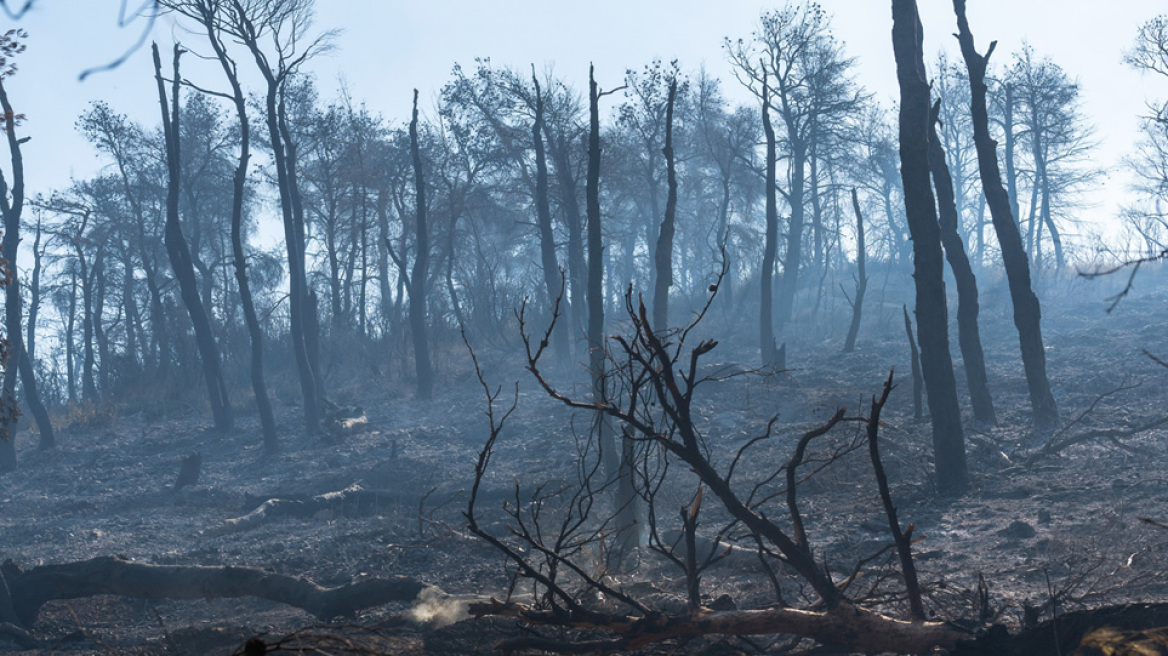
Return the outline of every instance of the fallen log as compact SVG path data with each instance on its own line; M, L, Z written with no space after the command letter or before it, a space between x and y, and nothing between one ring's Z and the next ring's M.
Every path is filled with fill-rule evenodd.
M952 656L1032 656L1038 654L1152 654L1164 652L1129 650L1133 643L1138 643L1144 631L1168 626L1168 603L1135 603L1081 610L1063 614L1015 634L1010 634L1004 627L996 626L985 632L974 641L965 642L951 652ZM1100 642L1112 642L1106 649L1098 649Z
M337 516L350 515L368 515L387 509L407 508L415 510L421 518L426 508L433 512L460 498L465 494L463 490L442 493L435 498L443 499L438 503L427 505L426 501L437 489L422 493L366 489L357 483L344 489L310 496L290 495L274 495L270 497L252 497L252 500L265 499L247 514L225 520L222 524L201 530L196 534L201 537L217 537L253 529L270 520L295 518L306 519L327 511ZM517 494L513 487L480 491L480 498L486 503L501 503L518 499L518 503L536 498L540 488L522 488ZM557 478L545 484L549 487L561 483Z
M469 613L474 617L493 616L513 617L535 625L601 630L612 634L612 638L581 643L538 639L539 644L533 644L528 637L499 642L494 648L505 653L532 648L558 653L611 652L635 650L668 639L715 635L753 635L792 634L814 639L822 643L864 652L929 653L936 647L952 649L961 641L974 637L968 631L948 623L898 620L844 602L832 610L820 612L785 608L733 611L713 611L707 608L681 615L652 614L641 618L595 613L574 614L555 610L539 610L523 604L493 600L469 604Z
M18 628L27 629L34 625L41 607L49 601L74 599L100 595L116 595L148 599L193 599L257 597L299 608L322 620L353 616L359 611L395 602L413 602L427 589L432 596L437 590L413 578L402 576L364 580L332 588L322 587L304 578L278 574L251 567L229 566L179 566L136 563L117 556L104 556L83 561L45 565L23 570L10 560L0 566L8 586Z
M386 508L416 506L418 497L382 490L367 490L355 484L345 489L304 498L269 498L253 510L241 516L225 520L223 524L200 531L199 536L214 537L253 529L269 520L281 518L311 518L324 511L332 512L338 515L349 513L354 514L370 514Z

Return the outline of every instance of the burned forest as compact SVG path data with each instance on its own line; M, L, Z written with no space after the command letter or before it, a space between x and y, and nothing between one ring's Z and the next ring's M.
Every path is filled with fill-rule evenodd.
M386 3L361 0L0 1L0 288L0 652L34 655L487 654L839 654L1168 655L1168 452L1168 14L1152 0L1119 5L896 0L697 3Z

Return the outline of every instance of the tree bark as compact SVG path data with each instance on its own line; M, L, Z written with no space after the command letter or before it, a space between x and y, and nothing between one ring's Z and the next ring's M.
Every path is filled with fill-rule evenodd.
M656 614L641 618L593 614L587 618L563 620L564 612L536 610L517 603L492 600L470 604L470 614L477 616L491 615L515 617L530 623L606 630L615 634L616 638L585 643L575 643L534 638L519 638L496 645L496 649L509 653L532 649L554 653L607 653L637 650L666 639L710 635L748 635L793 634L813 639L825 644L846 647L849 652L929 653L937 646L949 649L956 647L959 640L971 638L970 634L948 623L934 622L908 622L883 616L845 602L823 612L785 608L733 611L714 611L704 608L697 612L675 616Z
M779 361L779 354L775 338L773 305L774 301L773 280L777 252L778 230L778 222L776 178L776 139L770 115L769 88L764 78L762 97L762 122L766 139L766 177L765 181L766 209L766 231L762 267L760 273L760 354L763 366L782 369L784 364Z
M295 146L287 130L283 94L284 85L304 58L291 62L281 57L276 60L276 72L262 49L259 41L262 28L258 29L248 8L239 0L231 0L231 31L233 36L241 40L255 61L257 69L265 80L264 114L280 198L280 205L288 263L290 339L303 400L306 434L315 435L320 427L322 394L307 347L304 325L305 321L304 307L308 288L305 267L305 245L299 194L296 183Z
M35 350L39 311L41 303L41 288L40 279L43 268L42 263L43 252L41 248L42 236L42 225L38 216L34 235L33 250L33 267L29 284L30 298L27 326L27 337L25 342L26 352L30 360L35 364ZM128 345L133 345L133 338L128 336ZM137 349L130 350L131 354ZM133 335L132 331L127 335Z
M577 179L573 176L569 147L563 135L559 135L555 140L545 120L544 135L550 148L556 176L560 189L560 198L568 231L568 290L570 298L569 313L571 319L569 330L574 333L569 341L574 345L581 335L586 334L586 308L587 268L584 243L584 221L581 215L577 195Z
M231 242L234 273L250 341L250 377L260 421L265 451L271 454L278 449L277 432L272 405L266 386L263 355L263 330L259 322L247 273L247 258L244 250L242 226L244 197L246 190L247 172L250 159L250 121L247 113L246 102L235 63L228 55L216 28L217 19L214 7L207 2L200 0L196 6L198 15L192 16L202 23L214 52L232 88L231 99L234 105L240 131L240 149L233 177L231 228Z
M181 296L190 316L194 329L216 430L225 432L231 429L233 421L231 405L220 367L218 350L207 313L202 301L188 245L183 233L179 217L180 179L180 83L179 61L182 50L176 42L173 53L173 77L169 112L159 52L157 44L151 44L167 151L168 179L165 234L165 243L171 265L180 286Z
M1041 329L1041 310L1039 301L1032 289L1030 269L1008 194L1003 187L996 152L996 145L989 132L985 76L988 60L994 49L995 41L984 56L977 52L965 13L965 0L953 0L958 23L960 47L968 70L972 97L971 108L980 174L992 221L1001 249L1014 309L1014 322L1019 334L1020 349L1027 380L1035 428L1046 431L1059 423L1058 407L1051 392L1046 370L1045 353Z
M789 130L789 138L791 142L791 180L788 196L791 212L788 228L786 256L784 260L783 272L779 282L777 317L778 325L781 330L791 320L802 258L805 212L804 203L807 154L807 143L801 138L796 136L793 130Z
M673 275L673 245L675 233L675 218L677 202L677 184L673 142L673 117L677 83L675 78L670 84L666 113L665 142L663 153L666 161L668 192L664 218L660 226L654 256L656 272L653 301L653 318L655 331L662 334L668 330L668 313L669 289L674 284Z
M95 402L98 396L94 373L95 360L93 339L94 327L94 305L93 292L94 282L92 270L84 256L84 248L80 233L74 245L77 255L80 268L80 280L82 287L83 320L82 325L82 397L84 401Z
M856 189L852 188L851 193L852 203L857 222L857 268L855 296L852 302L853 315L843 351L850 354L854 349L861 322L863 303L867 287L868 279L866 272L866 251L863 218Z
M588 328L589 364L592 382L592 394L594 402L602 405L607 403L605 365L604 322L604 284L603 249L599 187L601 153L599 111L600 91L594 77L594 69L590 64L589 79L590 121L586 191L588 258ZM638 531L636 525L637 510L631 468L624 464L627 449L618 450L610 420L603 411L596 411L595 427L606 480L618 482L615 495L618 561L628 547L634 546Z
M1003 125L1007 190L1009 205L1013 217L1017 221L1020 216L1018 196L1016 159L1015 155L1017 140L1017 136L1014 130L1014 117L1015 103L1014 88L1011 83L1007 82L1003 84ZM988 66L988 55L985 62ZM975 138L975 150L977 145Z
M433 377L430 361L426 316L427 309L426 286L428 276L429 248L425 183L418 134L418 91L414 89L412 117L409 128L411 159L413 163L416 198L415 257L409 283L409 321L414 349L417 398L428 399L432 397Z
M5 398L14 402L15 375L19 372L25 399L33 415L40 434L40 450L55 447L55 438L48 412L41 400L31 360L22 337L22 298L17 260L24 200L24 180L22 142L16 135L16 117L2 80L0 80L0 107L4 112L4 124L12 166L12 185L10 190L5 180L0 176L0 208L4 217L3 255L9 259L7 284L5 290L5 325L10 352L9 360L4 379ZM37 288L33 293L34 302L39 302L39 268L40 254L36 252L40 239L39 222L34 247L34 284ZM15 468L15 430L6 430L12 449L12 463ZM35 310L30 308L30 325L35 321ZM15 415L11 427L15 428ZM11 191L11 201L7 196Z
M922 45L922 29L915 0L893 0L893 44L900 90L899 127L899 149L907 219L912 237L918 338L931 418L937 485L939 491L945 494L961 494L967 486L968 474L961 417L949 344L943 257L940 234L929 169L930 127L930 88L925 76Z
M559 270L555 250L555 242L549 198L549 182L546 153L543 139L544 103L541 87L533 71L532 81L534 85L536 100L535 115L532 127L532 136L536 159L536 172L535 201L540 239L541 262L549 312L557 306L565 289L558 274ZM566 364L570 357L570 347L568 331L568 321L559 316L553 334L554 345L557 361L562 365Z
M936 129L941 101L939 98L933 106L930 128L930 165L938 202L941 239L950 268L954 274L958 295L957 321L959 339L975 421L991 426L996 424L996 415L988 385L978 321L979 311L979 300L977 283L959 232L959 217L955 197L955 189L946 160L946 154Z
M910 349L910 356L913 387L913 412L914 420L920 421L923 416L923 379L920 364L920 356L911 320L906 306L902 306L903 316L907 339Z
M17 617L24 628L33 626L43 605L50 601L84 598L99 595L117 595L151 599L193 599L259 597L303 609L321 620L351 616L361 610L397 601L411 602L430 587L412 578L369 579L333 588L325 588L305 579L268 572L257 568L233 566L176 566L135 563L116 556L103 556L84 561L38 566L24 571L8 560L2 567Z

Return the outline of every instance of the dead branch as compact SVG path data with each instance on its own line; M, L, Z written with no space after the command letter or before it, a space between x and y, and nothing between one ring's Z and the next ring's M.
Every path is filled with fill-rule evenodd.
M967 634L961 629L923 621L918 586L907 551L906 577L916 621L904 622L861 608L843 592L858 573L840 584L815 558L797 502L796 487L804 474L797 469L806 462L809 444L844 422L866 423L874 434L881 409L891 390L891 376L871 418L847 417L843 409L802 435L790 460L767 478L767 482L786 475L785 495L792 533L768 517L755 491L742 498L728 480L746 449L770 436L773 419L764 434L739 450L723 475L695 418L695 389L711 379L699 376L701 359L718 345L709 338L689 348L685 342L701 315L686 327L663 334L653 329L645 305L630 287L624 296L629 333L612 337L605 356L612 364L606 384L613 392L584 402L555 387L540 368L555 322L535 335L529 332L524 305L516 311L529 371L546 394L571 408L602 413L621 425L638 449L639 496L649 502L650 547L666 556L685 573L690 612L672 615L644 604L605 576L589 574L578 561L586 544L603 551L607 543L603 532L617 513L591 517L592 532L581 530L600 490L591 488L590 468L599 468L599 457L587 450L580 450L580 485L568 498L554 527L541 509L554 495L534 496L525 513L508 506L510 538L502 538L483 531L475 523L474 504L504 419L496 418L494 404L500 390L489 387L475 366L486 394L491 433L479 457L467 515L471 530L501 551L515 567L517 575L534 583L534 603L524 604L511 600L473 603L469 611L475 616L513 616L531 625L605 632L610 635L578 641L567 638L526 637L498 644L499 650L539 649L558 653L607 652L637 649L656 642L713 634L740 635L790 633L864 651L922 652L937 646L951 646ZM759 554L776 558L819 597L809 611L784 608L740 611L714 610L700 605L699 572L712 561L726 532L738 526L759 545ZM702 494L681 506L679 539L669 546L660 540L654 503L673 459L697 476L701 490L716 498L730 518L702 564L698 559L697 523ZM625 606L619 613L582 602L596 593ZM849 445L832 450L829 462L862 446L864 439L859 432ZM893 532L898 546L911 540L911 529Z
M1140 434L1163 426L1168 425L1168 416L1163 416L1134 426L1125 428L1103 429L1096 429L1058 439L1053 439L1045 444L1041 449L1024 461L1024 465L1031 466L1045 457L1056 454L1070 447L1099 439L1106 439L1119 446L1123 446L1120 440Z
M867 434L870 457L877 481L879 493L888 521L890 531L895 541L913 617L920 620L926 618L921 598L921 592L911 551L912 537L912 525L906 531L900 526L895 505L892 500L887 479L879 453L878 444L879 420L883 408L893 387L893 370L886 381L878 401L874 396L871 403L871 411L867 426Z
M22 628L11 623L5 622L0 622L0 642L10 642L14 643L23 649L34 649L38 647L39 643L29 632Z

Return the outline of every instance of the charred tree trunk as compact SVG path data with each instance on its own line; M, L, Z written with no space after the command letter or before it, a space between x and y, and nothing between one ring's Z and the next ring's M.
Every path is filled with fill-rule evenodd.
M306 279L297 232L290 199L290 176L287 164L287 154L280 134L277 101L278 88L273 82L269 87L266 101L268 131L273 150L278 186L280 190L283 221L289 272L289 312L291 345L295 358L304 407L307 434L314 434L320 429L320 409L317 402L316 383L313 377L305 344L303 322L303 309L306 292Z
M311 431L319 430L325 399L324 381L320 365L320 329L317 300L313 289L307 282L306 246L307 242L303 204L299 186L298 163L298 147L288 124L285 96L286 87L281 87L277 118L277 126L284 145L288 191L300 281L300 313L303 349L308 376L306 382L311 384L312 412L316 419L311 425Z
M552 157L559 186L566 224L568 231L568 283L570 298L570 313L572 320L569 329L574 332L570 343L575 344L580 335L586 334L586 308L587 268L583 234L584 228L577 197L577 181L573 176L569 148L562 134L554 142L545 120L544 133L548 145L552 147Z
M96 251L93 268L91 274L94 280L94 330L98 367L98 387L104 396L110 394L110 382L109 367L111 360L110 354L109 341L103 321L106 292L106 254L107 248L105 239L101 239Z
M783 369L785 363L780 362L779 353L775 340L773 304L774 300L773 283L778 237L778 222L776 178L776 139L770 115L769 88L764 78L762 100L762 122L766 138L766 178L765 182L766 208L766 228L764 252L760 277L761 298L760 303L760 353L763 365L777 369Z
M1016 161L1015 153L1017 141L1014 129L1014 119L1015 99L1013 85L1005 82L1003 92L1003 127L1004 138L1007 193L1010 210L1015 221L1020 220L1020 213L1018 195ZM988 66L988 55L984 60Z
M599 90L594 78L594 68L590 66L589 88L590 108L590 123L586 188L588 274L587 298L588 306L587 339L589 350L589 367L592 383L592 395L595 403L603 404L606 398L604 380L605 359L603 338L604 322L603 251L599 197L600 147L599 124ZM598 412L596 417L600 444L606 475L612 481L618 474L620 455L616 449L612 433L602 412Z
M450 224L447 232L446 259L444 269L444 278L451 308L455 316L457 325L462 332L466 332L466 323L461 303L459 299L454 281L454 264L456 260L457 242L457 231L459 212L452 211L450 217Z
M64 341L67 396L68 404L73 405L77 403L76 343L75 339L77 310L77 284L78 276L75 268L71 268L70 273L68 305L68 312L63 322Z
M424 590L437 590L408 577L374 578L333 588L323 588L305 579L281 575L255 568L235 566L172 566L137 563L115 556L101 556L89 560L37 566L25 571L10 561L4 564L0 581L6 581L18 626L33 627L44 603L55 600L84 598L99 595L117 595L150 599L191 599L259 597L300 608L323 620L352 615L360 610L393 602L411 602Z
M288 79L302 59L289 66L289 62L282 59L276 62L278 69L274 71L259 42L256 26L237 1L233 6L232 29L253 56L258 70L265 80L264 114L280 198L280 205L288 263L290 339L304 405L305 427L307 435L315 435L320 428L321 392L308 351L304 331L304 307L307 294L307 278L305 268L305 244L299 193L296 183L295 146L287 129L282 91Z
M122 282L122 303L125 311L126 333L125 359L131 375L136 375L139 371L138 364L139 344L147 341L141 337L142 329L142 323L134 287L134 268L131 251L127 248L122 250L121 258ZM33 327L33 314L30 307L30 331ZM34 279L38 272L34 269Z
M788 198L791 209L791 215L788 227L786 256L779 286L777 315L778 325L781 330L791 320L801 264L803 245L803 232L805 219L804 196L807 156L807 144L789 130L789 137L791 141L791 163L792 171Z
M270 454L278 449L276 425L272 405L267 391L264 373L263 347L264 335L256 310L247 272L247 258L244 250L242 226L244 196L246 192L247 171L250 159L250 122L247 112L246 102L235 63L228 55L215 27L217 19L211 4L199 3L197 17L207 31L209 41L232 89L231 99L234 105L240 132L240 149L233 177L231 228L231 243L234 273L250 342L250 376L261 427L265 450Z
M558 271L558 265L555 252L555 242L549 198L549 183L546 154L543 140L544 104L542 92L538 79L533 72L532 78L536 96L535 116L532 128L532 136L536 159L536 172L535 201L540 239L541 262L549 313L555 308L564 290ZM570 347L567 321L557 320L553 335L554 345L557 361L562 365L567 363L570 357Z
M41 435L39 448L43 450L55 447L55 439L48 412L41 400L31 360L22 337L22 300L17 256L20 240L20 229L25 195L22 147L23 141L16 136L16 117L2 80L0 80L0 107L4 112L4 124L12 166L12 184L10 190L6 181L0 175L0 209L4 217L3 255L9 259L7 284L5 290L5 322L10 356L4 378L4 398L14 401L16 374L20 375L25 399ZM36 242L34 246L34 304L39 303L40 224L38 222ZM4 426L11 449L12 464L15 469L15 430L15 413L4 412L4 421L11 419L13 424ZM35 304L30 310L30 326L35 320ZM7 463L0 462L0 470L7 470ZM8 460L6 456L0 456L0 461Z
M97 400L97 391L94 370L95 366L94 343L94 304L93 293L94 281L91 268L84 257L84 247L80 239L74 244L80 268L80 280L82 287L82 302L84 312L82 326L82 400L93 402Z
M959 41L970 79L975 146L978 154L980 175L1004 262L1014 309L1014 322L1019 334L1020 349L1027 380L1035 427L1043 431L1057 425L1059 418L1057 405L1051 393L1046 371L1045 353L1041 329L1041 308L1037 297L1032 290L1030 268L1007 191L1003 189L996 151L996 145L989 132L985 76L988 60L994 49L995 41L984 56L977 52L965 13L965 0L953 0L959 28Z
M673 283L673 265L672 261L677 199L677 184L673 142L673 118L677 83L673 79L670 85L666 111L665 143L663 151L667 167L668 192L664 218L660 226L654 257L655 271L656 271L653 301L653 312L654 328L660 335L668 330L668 312L669 290Z
M414 175L416 197L415 258L409 282L409 320L415 356L416 390L417 398L426 399L432 398L433 376L430 362L428 338L426 327L426 285L428 276L429 242L424 175L418 135L418 92L415 88L411 121L409 126L410 146Z
M922 30L915 0L893 0L893 41L900 91L899 127L899 149L907 219L913 243L916 310L922 365L931 417L937 485L939 491L946 494L961 494L967 485L968 477L962 425L949 343L943 257L940 232L929 171L930 127L930 88L925 76L922 42Z
M110 337L106 334L103 319L105 315L105 259L106 243L104 237L97 247L97 252L93 258L93 339L97 340L98 388L104 395L110 395Z
M600 92L594 77L594 69L590 65L589 78L590 120L586 190L588 258L588 328L589 364L592 383L592 394L595 404L607 404L605 366L604 323L604 276L599 181L601 156L599 106ZM618 450L610 420L603 411L597 411L595 419L595 429L607 482L617 480L615 500L618 511L616 515L618 558L633 544L638 533L635 523L637 515L636 498L631 478L633 474L632 467L627 465L628 449Z
M850 354L854 349L862 317L862 309L868 281L866 274L866 250L863 219L856 189L851 189L851 198L857 222L857 269L855 295L852 304L853 315L843 351Z
M145 234L144 216L138 226L139 251L145 273L145 280L150 297L150 311L151 337L149 365L154 369L155 380L165 381L169 375L172 356L172 343L167 319L162 299L162 294L159 284L156 264L148 252L148 243Z
M941 100L937 100L933 106L930 133L930 166L937 195L941 238L950 267L954 275L958 294L957 320L959 340L975 421L987 425L996 425L996 415L988 384L978 322L979 302L977 282L958 230L959 220L953 182L946 160L946 154L936 129Z
M911 319L907 310L907 306L902 306L903 316L907 339L910 348L911 368L913 387L913 412L914 420L920 421L923 416L923 381L920 363L920 357Z
M1056 271L1061 271L1065 264L1061 236L1052 218L1050 201L1051 193L1045 142L1042 130L1036 129L1032 136L1032 150L1035 166L1035 182L1036 190L1041 187L1039 214L1040 224L1034 227L1035 239L1035 250L1040 250L1039 238L1041 225L1045 224L1049 231L1056 259ZM1037 126L1041 124L1038 115L1039 107L1031 107L1031 124ZM1036 268L1041 269L1036 262Z
M233 420L230 401L220 367L218 350L206 310L202 303L199 287L187 242L183 234L179 216L180 182L180 84L179 59L183 52L176 42L173 53L173 76L169 111L158 46L151 44L167 151L168 181L165 234L165 243L171 265L180 286L181 296L190 316L194 329L216 430L223 432L230 430Z
M42 225L38 216L34 234L33 249L33 266L29 286L30 298L26 331L25 349L29 360L35 364L35 350L39 311L41 303L41 288L40 279L43 268L42 264L43 252L41 247L42 239ZM128 345L133 343L132 338L128 337ZM0 92L4 91L0 86ZM128 331L128 335L133 333Z
M374 207L378 228L378 250L377 255L378 285L382 318L386 326L383 335L388 335L394 314L393 294L390 281L390 250L391 246L388 214L389 192L382 188L378 193Z

